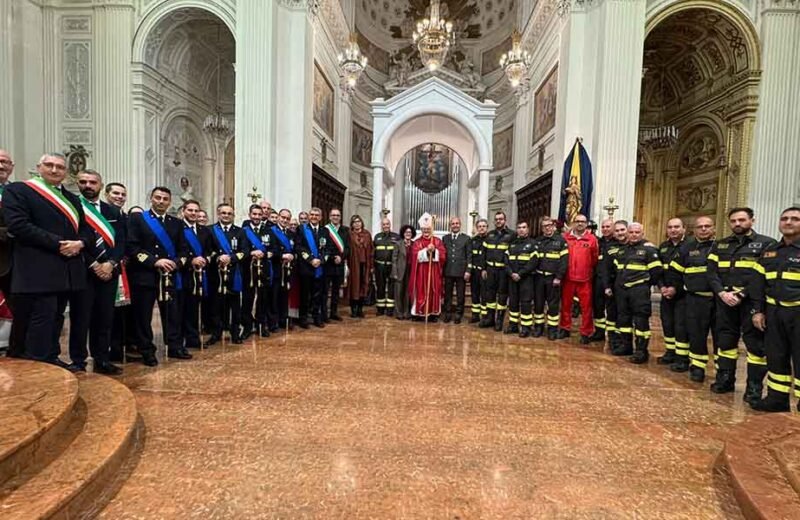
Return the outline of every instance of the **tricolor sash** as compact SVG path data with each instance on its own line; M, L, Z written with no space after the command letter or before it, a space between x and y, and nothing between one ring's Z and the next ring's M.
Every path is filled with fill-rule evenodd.
M332 224L328 224L326 227L328 230L332 240L339 251L340 255L344 255L344 242L336 229Z
M215 224L212 228L214 233L221 248L226 255L233 257L234 253L231 245L227 237L219 224ZM232 288L234 292L241 292L242 288L242 279L238 264L235 265L233 270L234 274L233 284Z
M177 263L178 262L177 251L175 245L167 233L161 221L153 217L148 210L141 213L143 218L143 219L167 253L169 259ZM175 287L178 291L182 289L182 276L175 276Z
M196 233L189 227L184 227L184 235L193 253L194 257L203 257L203 250ZM207 275L204 269L202 275L202 281L203 295L207 295L208 293Z
M268 276L271 284L273 281L272 270L272 266L270 261L266 258L267 252L266 247L263 243L258 237L249 225L244 227L246 236L254 248L260 250L265 256L266 265L268 270Z
M115 307L130 305L130 288L125 265L124 263L120 265L120 274L118 278L118 285L115 298Z
M83 197L81 199L87 223L96 231L107 245L112 249L115 245L115 231L112 226L96 207Z
M320 258L319 252L316 241L311 230L310 226L304 223L303 228L305 237L308 244L313 257ZM315 268L314 277L317 278L321 278L323 273L321 265Z
M79 214L77 210L73 205L63 194L60 190L47 183L40 177L35 177L24 182L42 197L58 209L70 222L77 233L79 226Z

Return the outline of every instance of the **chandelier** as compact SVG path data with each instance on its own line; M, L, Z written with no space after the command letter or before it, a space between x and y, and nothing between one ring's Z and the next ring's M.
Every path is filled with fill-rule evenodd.
M512 48L508 53L504 53L500 60L500 67L504 69L506 75L512 86L516 89L525 79L532 62L530 54L522 49L522 36L516 29L512 35Z
M366 68L368 60L361 52L357 42L357 36L351 33L348 46L343 54L341 52L338 56L338 61L342 76L348 89L354 89L361 74Z
M661 95L661 108L659 116L660 124L654 125L641 125L639 132L639 139L640 143L654 150L664 150L672 148L677 144L680 134L679 130L676 126L667 124L665 120L666 108L666 95L664 75L663 67L659 77L659 87Z
M453 23L440 18L440 0L431 0L430 9L430 17L417 22L416 30L413 34L413 40L419 51L422 63L432 72L441 67L444 63L450 47L454 42Z
M222 115L220 103L220 91L221 75L222 71L221 67L220 32L221 25L217 24L217 63L216 92L216 101L214 111L205 118L203 125L203 130L207 133L222 139L226 138L231 132L231 126L229 120Z

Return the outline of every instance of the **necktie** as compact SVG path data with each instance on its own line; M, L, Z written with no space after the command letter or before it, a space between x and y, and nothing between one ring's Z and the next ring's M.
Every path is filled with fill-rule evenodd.
M222 227L224 228L223 229L226 234L228 233L229 229L230 228L226 225Z

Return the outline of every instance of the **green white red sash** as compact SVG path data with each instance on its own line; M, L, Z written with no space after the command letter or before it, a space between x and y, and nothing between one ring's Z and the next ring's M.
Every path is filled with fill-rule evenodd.
M81 196L81 200L83 207L87 223L97 232L108 246L112 248L115 246L115 231L113 227L94 205Z
M344 244L342 239L339 235L337 230L331 223L326 226L328 228L330 236L340 253L340 254L344 254Z
M67 198L63 194L60 190L53 187L47 183L40 177L35 177L23 182L58 209L70 222L77 233L79 226L79 214L77 210Z

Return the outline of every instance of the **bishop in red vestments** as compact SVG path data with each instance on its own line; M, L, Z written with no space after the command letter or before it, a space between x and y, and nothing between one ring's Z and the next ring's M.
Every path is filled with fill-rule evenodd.
M425 214L420 222L423 235L412 244L410 257L411 267L409 281L409 293L412 304L412 315L423 319L426 315L435 319L441 312L442 294L443 267L446 259L446 250L441 239L433 236L433 229L430 215L426 221Z

